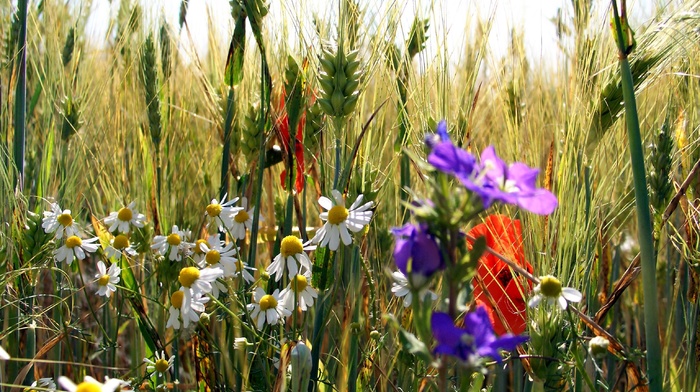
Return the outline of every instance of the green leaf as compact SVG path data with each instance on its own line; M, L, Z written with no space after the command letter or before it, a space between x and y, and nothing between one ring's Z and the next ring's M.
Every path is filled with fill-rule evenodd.
M432 356L427 346L414 335L401 327L399 330L399 339L402 345L403 350L409 353L414 355L426 363L432 362Z
M224 79L226 84L230 86L236 85L241 82L243 75L243 65L245 42L245 15L241 14L237 19L227 57Z

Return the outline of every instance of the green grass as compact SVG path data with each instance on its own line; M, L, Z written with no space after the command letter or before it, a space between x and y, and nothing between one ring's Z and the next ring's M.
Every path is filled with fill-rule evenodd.
M0 5L0 34L3 44L0 80L0 184L3 206L0 215L0 344L14 359L0 363L0 389L7 390L42 377L118 377L152 389L155 384L142 361L158 348L177 355L177 371L165 376L169 386L184 390L224 387L231 390L277 390L294 384L272 358L289 364L289 341L308 340L321 373L310 377L319 390L437 390L439 369L408 353L403 330L415 333L413 311L391 294L393 238L388 230L406 221L403 199L429 192L423 138L444 117L454 141L477 154L491 144L507 162L520 161L541 169L540 186L552 154L551 188L559 200L559 209L547 218L499 204L491 209L522 220L525 253L537 276L552 274L584 294L579 310L592 317L611 295L614 285L638 252L635 202L616 47L607 23L587 13L586 1L575 1L583 13L561 21L566 27L564 62L543 69L526 56L522 35L514 33L508 55L500 59L489 53L484 32L490 31L492 20L484 20L467 35L464 59L449 58L442 36L433 60L398 30L399 12L377 6L359 7L349 0L327 9L348 21L339 32L324 14L314 22L293 17L296 2L281 2L287 14L276 27L253 0L240 3L249 18L259 12L253 31L247 23L240 82L226 79L226 43L212 35L208 53L186 65L177 54L178 43L187 35L187 25L168 26L170 57L165 49L160 21L149 27L135 1L122 1L103 51L88 47L84 31L87 15L73 13L61 2L30 2L27 23L25 187L15 194L18 102L14 94L19 78L18 22L9 4ZM330 195L334 179L347 164L347 203L360 194L377 203L370 229L354 237L354 244L331 253L315 250L314 285L325 272L329 285L309 311L262 332L255 329L246 310L254 286L236 279L228 281L229 294L207 304L208 319L185 334L166 327L170 294L178 288L177 274L183 265L169 266L145 246L123 266L119 288L109 301L95 295L96 262L107 257L101 252L71 266L53 263L52 250L61 243L42 233L40 218L52 199L68 210L87 236L111 237L96 223L133 200L150 223L131 240L169 234L172 224L191 231L193 241L206 233L204 210L212 198L244 196L261 211L256 242L240 241L242 257L256 264L256 283L270 291L288 284L265 279L261 273L279 251L281 238L305 226L309 238L321 224L317 197ZM699 45L695 29L700 16L700 1L660 8L648 25L635 26L637 46L629 57L648 176L660 128L672 136L670 178L649 182L676 191L698 159ZM696 390L699 264L698 185L693 181L668 220L654 232L663 390ZM623 345L593 364L584 344L596 332L570 312L545 322L567 325L555 356L533 383L522 375L529 367L516 358L509 359L505 377L496 377L496 366L490 366L483 386L492 390L556 390L562 383L583 391L588 381L627 391L619 369L629 362L628 381L635 369L646 375L642 282L637 277L599 324ZM318 152L305 135L307 180L304 192L294 195L280 185L283 162L264 170L265 150L282 143L274 127L281 114L279 103L289 56L299 65L307 108L321 95L321 49L334 53L340 35L344 52L358 48L361 70L358 106L345 118L322 117ZM293 48L281 38L280 27L295 35L301 27L317 34ZM151 79L143 79L144 44L152 36ZM272 90L269 101L260 93L264 66L269 69ZM656 223L669 200L652 205L652 219ZM448 381L469 391L469 383L449 373ZM428 36L433 36L439 15L429 14ZM235 349L234 342L243 336L253 345ZM522 352L532 356L543 355L528 343ZM160 140L152 136L156 114L159 118ZM231 137L228 157L223 157L225 134ZM448 283L440 281L433 286L437 293ZM530 311L531 320L540 320L539 312ZM229 175L227 190L220 186Z

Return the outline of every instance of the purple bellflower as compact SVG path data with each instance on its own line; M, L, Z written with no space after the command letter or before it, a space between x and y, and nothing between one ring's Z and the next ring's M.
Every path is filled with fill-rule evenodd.
M519 162L508 165L496 155L494 147L490 146L483 151L480 162L470 153L454 145L449 139L441 122L437 129L441 140L437 144L434 137L432 148L427 161L441 172L455 176L466 188L480 196L484 208L487 209L496 201L514 205L531 212L542 215L551 214L558 205L557 199L550 191L536 186L536 179L540 169L533 169L523 163Z
M512 350L529 339L525 336L518 336L508 333L496 338L487 310L482 306L478 306L476 310L466 314L463 328L456 327L449 314L439 312L433 313L431 320L432 333L438 343L434 350L435 354L444 354L454 356L470 365L479 366L482 358L489 357L500 363L502 359L499 350Z
M485 208L493 201L500 201L507 204L517 205L521 208L540 215L547 215L552 213L558 204L556 197L549 191L543 188L537 188L536 181L539 169L532 169L522 162L518 162L508 165L496 154L493 146L489 146L481 153L481 174L476 178L482 182L479 193L484 201ZM476 182L475 187L480 186Z
M445 120L442 120L438 123L435 134L425 134L425 142L429 149L433 149L438 143L445 142L450 142L449 136L447 132L447 125Z
M423 223L418 226L406 223L403 227L391 229L396 239L393 253L396 265L402 273L406 276L413 287L419 288L424 285L426 280L436 272L445 268L444 261L439 247L434 238L427 230L427 224Z

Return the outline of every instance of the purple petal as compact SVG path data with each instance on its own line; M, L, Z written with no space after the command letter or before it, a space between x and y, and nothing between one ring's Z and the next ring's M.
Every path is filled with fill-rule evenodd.
M517 198L517 205L526 210L541 215L549 215L555 210L558 205L557 198L548 190L541 188L528 193L519 194Z
M445 313L436 312L431 315L431 327L433 335L440 345L452 348L451 352L442 351L442 353L454 353L456 348L461 343L461 337L465 332L464 330L457 328L449 315Z

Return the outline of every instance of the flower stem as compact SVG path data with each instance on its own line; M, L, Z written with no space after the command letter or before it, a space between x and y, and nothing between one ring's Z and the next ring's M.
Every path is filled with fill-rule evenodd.
M661 360L662 354L660 344L658 322L656 269L653 245L653 229L650 212L643 151L632 76L627 54L617 2L613 0L612 3L619 55L620 68L625 110L626 123L632 166L636 203L637 221L641 259L643 292L644 300L644 313L647 355L647 373L650 391L662 391L663 377Z

